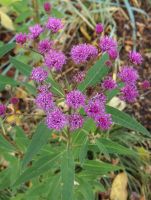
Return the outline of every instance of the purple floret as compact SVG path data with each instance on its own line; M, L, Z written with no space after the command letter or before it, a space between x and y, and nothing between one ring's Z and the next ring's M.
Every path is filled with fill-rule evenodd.
M41 67L37 67L33 69L31 75L31 79L34 80L39 83L45 80L48 76L48 72Z
M138 63L138 65L141 64L142 64L143 59L140 53L139 53L135 51L131 51L129 54L129 58L132 63L137 65Z
M17 43L21 44L22 46L26 41L27 39L27 35L24 33L20 33L16 34L15 38Z
M46 118L46 123L48 127L48 128L52 129L56 129L54 130L59 131L64 128L67 124L67 118L65 114L63 114L61 110L57 108L52 111L53 112L48 113L48 114Z
M97 48L92 45L88 44L78 44L80 45L73 46L71 50L71 57L73 61L77 64L80 64L88 61L93 58L94 58L98 55L98 51Z
M85 111L88 116L92 118L94 118L98 115L100 115L100 114L105 112L105 108L104 104L103 104L98 100L90 100L88 104L88 105L85 106Z
M52 94L51 92L42 92L38 94L36 98L36 101L35 101L38 108L43 109L43 110L48 112L52 109L54 108L54 104Z
M83 93L77 90L72 90L74 91L69 92L66 97L66 102L68 106L73 108L76 109L77 109L85 105L85 102L86 98L84 94L81 94Z
M35 38L39 37L39 35L43 32L43 28L38 24L33 25L35 26L30 26L29 29L30 33L29 34L29 38L33 39L37 39Z
M112 90L116 88L117 86L116 82L110 77L109 77L105 79L102 84L102 87L107 90Z
M83 125L84 120L82 116L79 114L71 114L69 117L69 125L71 130L75 130L81 128Z
M0 104L0 116L4 116L6 111L6 106L2 104Z
M138 95L138 91L136 87L137 86L131 85L128 85L124 86L121 90L121 94L120 98L125 101L130 103L135 101L139 94Z
M46 40L41 40L38 44L38 49L41 54L47 53L52 47L53 43L54 42L47 40L49 39L44 39Z
M63 28L63 24L61 20L60 19L51 17L51 18L48 19L46 26L46 28L50 30L54 33L56 33Z
M64 64L65 66L66 62L66 57L61 51L51 50L50 49L49 54L48 52L45 56L45 63L48 68L54 68L58 71L60 71L62 68Z
M99 34L103 32L104 28L102 24L101 23L97 23L99 24L96 24L95 30L97 34Z
M117 42L113 39L110 37L106 36L100 39L100 41L99 46L103 52L107 52L113 49L117 49Z
M98 126L103 130L108 130L112 124L112 119L110 114L105 114L107 113L96 116L95 120L97 124L97 126Z
M131 84L135 83L139 77L137 70L136 70L132 67L124 66L124 68L123 66L121 70L118 74L118 76L124 83Z

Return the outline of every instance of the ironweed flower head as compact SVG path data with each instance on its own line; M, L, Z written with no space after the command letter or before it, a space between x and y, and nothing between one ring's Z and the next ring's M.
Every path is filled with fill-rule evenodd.
M27 35L24 33L20 33L16 34L15 38L17 43L21 44L22 46L26 41L27 39Z
M92 118L94 118L98 115L105 112L105 108L104 104L103 104L98 100L90 100L86 106L85 107L85 111L88 116Z
M97 115L95 119L95 120L97 124L97 126L98 126L103 130L108 130L112 124L112 119L110 114L104 113L106 114Z
M48 76L48 72L41 67L37 67L33 69L31 75L31 79L34 80L39 83L44 81Z
M121 94L120 98L125 101L130 103L135 101L139 94L138 95L138 91L135 85L128 85L124 86L121 90Z
M35 38L39 37L39 35L43 32L43 28L38 24L33 25L35 26L30 26L29 29L30 33L29 34L29 38L33 39L37 39Z
M150 86L150 82L148 80L144 80L141 84L142 89L148 89Z
M107 99L106 96L102 93L98 93L91 99L94 101L98 100L101 104L105 104Z
M143 60L143 59L140 53L139 53L135 51L131 51L129 54L129 58L132 63L137 65L142 64Z
M84 80L85 76L85 72L84 71L80 71L82 72L79 72L73 76L73 80L78 83L82 82Z
M43 6L45 11L48 12L52 11L51 10L51 4L49 2L45 2Z
M48 40L49 39L44 39L46 40L41 40L38 44L38 49L41 54L45 54L46 53L52 48L53 42Z
M114 49L117 49L117 42L113 39L110 37L106 36L100 39L100 41L99 46L103 52L108 52Z
M82 116L79 114L71 114L69 117L69 126L71 130L75 130L81 128L83 125L84 120Z
M0 116L4 116L6 111L6 106L2 104L0 104Z
M89 61L90 59L94 58L98 55L98 51L97 48L92 45L88 44L78 44L80 45L76 45L72 47L71 52L71 57L73 61L77 64L79 64Z
M46 123L48 127L48 128L52 129L56 129L54 130L59 131L64 128L67 124L67 118L65 114L63 114L61 110L57 108L56 107L53 111L48 113L46 119Z
M50 17L47 22L46 27L48 29L52 31L52 33L56 33L63 28L63 24L61 20L57 18L51 17Z
M51 92L47 92L43 91L44 92L41 92L37 95L36 100L37 101L35 101L38 108L43 109L43 110L48 112L50 110L54 108L54 104L52 94Z
M103 32L104 30L103 24L99 23L97 24L96 25L95 30L97 34L99 34Z
M45 63L48 68L56 68L54 69L58 71L62 70L64 64L65 66L66 62L66 57L61 51L51 50L45 55Z
M118 76L124 83L131 84L135 83L139 77L137 70L136 70L132 67L124 66L124 68L123 66L121 70L118 74Z
M74 90L70 92L66 95L66 102L68 106L72 108L77 109L85 105L85 102L86 98L84 94L78 90Z
M10 100L11 103L14 104L14 105L19 103L19 99L16 97L12 97Z
M103 81L102 86L103 88L107 90L111 90L116 88L117 86L116 82L110 77L108 77Z

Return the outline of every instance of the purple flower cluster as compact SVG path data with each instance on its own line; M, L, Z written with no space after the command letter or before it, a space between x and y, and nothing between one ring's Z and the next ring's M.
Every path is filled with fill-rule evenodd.
M26 41L27 39L27 35L24 33L20 33L16 34L15 38L17 43L21 44L22 46Z
M107 90L112 90L116 88L117 86L116 82L110 77L109 77L105 79L102 84L102 88L103 88Z
M98 51L97 48L92 45L88 44L78 44L80 45L73 46L71 50L71 57L73 61L77 64L80 64L88 61L93 58L94 58L98 55Z
M0 104L0 116L4 116L6 111L6 106L2 104Z
M56 18L51 17L51 18L48 19L46 26L46 28L52 31L52 33L56 33L63 28L63 24L61 20Z
M48 128L52 129L56 129L54 130L59 131L64 128L67 124L67 118L65 114L63 114L61 110L57 108L55 109L51 112L47 114L46 121L46 125L47 123Z
M139 53L135 51L131 51L129 54L129 58L132 63L137 65L142 64L143 59L140 53Z
M106 100L105 96L101 93L99 94L96 95L96 96L89 100L88 104L85 107L85 111L88 116L94 119L94 121L97 123L97 127L98 125L102 130L106 130L109 129L112 123L111 115L106 113L105 110L105 106Z
M85 104L85 102L86 98L84 94L81 94L83 93L77 90L72 90L74 91L69 92L66 97L66 102L68 106L74 109L77 109L84 106Z
M46 54L45 55L45 63L47 67L51 69L51 68L55 68L55 70L60 71L62 68L64 64L65 66L66 62L66 57L61 51L51 50Z
M137 70L135 70L132 66L128 67L129 66L124 66L118 74L118 76L122 81L123 83L124 81L125 85L121 90L121 99L126 101L128 102L132 102L136 100L134 99L136 99L138 95L138 91L136 86L136 82L139 77Z
M30 31L29 36L29 38L34 39L35 39L40 36L40 35L43 31L43 29L39 24L35 24L34 26L29 27L29 33Z
M37 67L33 69L31 75L31 79L34 80L39 83L44 81L48 76L48 72L41 67Z
M38 44L38 49L41 54L45 54L46 53L52 48L53 42L48 40L49 39L44 39L46 40L41 40Z
M111 38L107 36L106 36L102 38L101 37L99 44L99 46L103 52L107 52L109 55L111 59L116 59L118 55L117 42Z

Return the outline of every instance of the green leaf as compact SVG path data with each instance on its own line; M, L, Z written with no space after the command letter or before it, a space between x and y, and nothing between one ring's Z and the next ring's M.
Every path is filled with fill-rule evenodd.
M120 111L117 109L110 106L106 106L106 111L112 115L112 119L114 123L115 121L115 123L127 128L131 129L132 130L137 131L141 133L146 136L150 137L150 134L147 129L138 122L137 123L136 119L133 118L127 114L121 111Z
M83 178L78 178L78 182L79 184L78 188L79 192L83 195L86 200L94 200L94 197L92 185L88 182L88 180L83 179L85 178L81 179Z
M94 175L99 175L99 176L108 174L110 172L120 170L123 168L119 166L118 166L103 162L99 161L92 160L88 160L84 163L83 167L84 171L83 169L83 174L84 174L88 176L91 175L89 176Z
M101 58L101 59L98 60L89 70L86 76L84 81L80 84L79 83L78 89L82 91L84 91L87 87L91 86L95 86L96 84L100 83L100 82L104 76L108 74L109 69L105 64L105 63L108 59L108 55L107 54L103 54Z
M14 48L15 48L15 43L10 43L6 44L1 47L0 48L0 58L3 57L3 56Z
M16 181L14 185L15 187L18 186L23 183L32 179L41 175L42 174L43 174L54 167L56 160L57 162L61 155L61 153L59 154L54 154L45 156L41 158L35 162L34 162L33 166L30 166L32 167L26 169Z
M99 148L99 145L103 145L105 148L107 152L111 154L116 153L120 155L131 155L136 156L136 152L133 150L121 145L117 143L112 141L112 140L104 138L101 138L96 141L96 142Z
M28 162L32 160L33 156L35 156L47 142L49 138L52 131L53 130L48 129L45 124L41 123L40 123L37 128L34 134L30 144L29 145L27 149L27 151L22 162L22 167L25 167L26 166Z
M10 152L15 151L15 147L11 144L1 135L0 136L0 149L7 151L5 152Z
M61 179L60 174L56 174L56 175L52 177L51 182L51 186L49 188L49 193L47 197L47 200L54 200L58 199L59 200L61 197Z
M17 146L20 150L24 152L26 150L29 143L29 139L27 138L25 133L21 127L15 126L17 127L14 127L16 134L16 136L15 141Z
M60 86L52 77L48 77L47 82L51 84L51 91L55 94L61 97L64 97L64 92Z
M68 200L68 199L72 200L73 198L74 179L75 171L74 160L71 150L67 150L63 156L62 158L61 169L61 171L62 185L63 183L62 188L61 200Z
M98 147L101 153L103 153L109 160L110 158L109 153L107 148L106 147L103 143L104 142L100 142L100 140L96 140L96 144Z
M4 88L6 85L17 86L19 83L13 79L9 77L5 76L4 76L0 74L0 88Z
M27 76L29 76L31 72L32 68L31 66L24 63L23 63L15 58L13 56L12 58L11 56L10 61L14 66L17 70L18 70L23 74Z

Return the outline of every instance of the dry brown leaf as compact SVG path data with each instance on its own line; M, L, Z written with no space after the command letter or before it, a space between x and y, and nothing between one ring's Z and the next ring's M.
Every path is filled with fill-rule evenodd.
M0 11L0 21L2 26L9 30L14 31L15 30L14 27L13 23L11 19L6 13L1 10Z
M127 200L128 194L127 189L127 185L128 181L127 174L123 172L123 173L118 174L115 178L112 184L111 190L110 197L111 200Z

